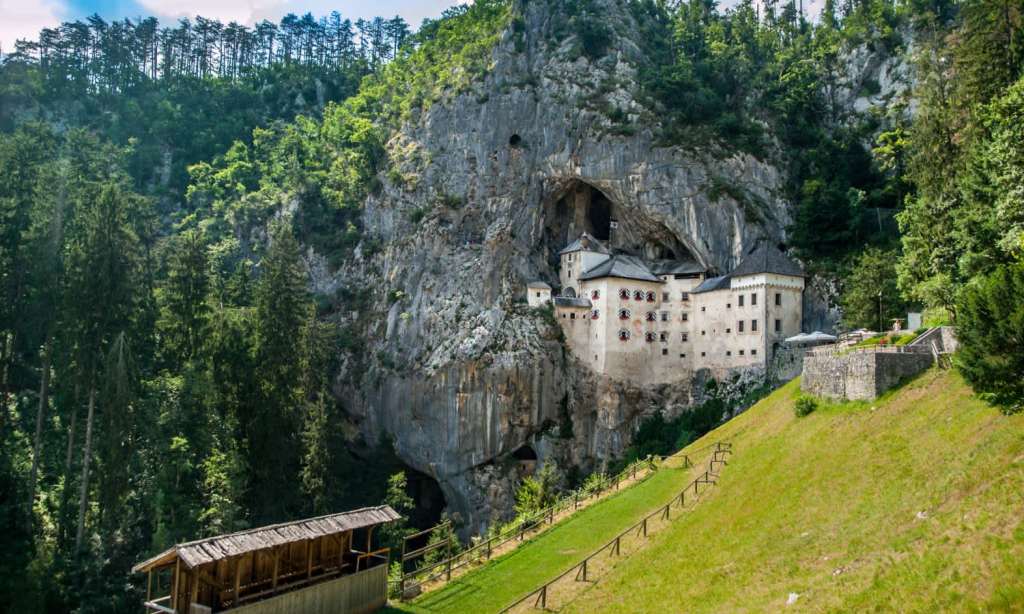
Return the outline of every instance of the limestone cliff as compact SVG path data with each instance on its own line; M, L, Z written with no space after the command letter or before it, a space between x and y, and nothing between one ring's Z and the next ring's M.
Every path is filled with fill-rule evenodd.
M335 388L364 436L373 442L383 435L393 439L398 453L407 463L439 481L448 503L473 533L510 509L516 467L509 454L525 445L563 468L589 468L623 451L639 416L661 409L681 412L701 391L691 382L642 389L597 377L570 357L549 317L525 306L524 283L539 278L557 286L557 253L579 230L604 231L612 220L625 246L654 255L691 256L705 265L725 272L736 265L743 250L759 238L783 244L789 219L780 170L769 162L719 147L696 151L658 144L658 117L639 100L637 72L644 60L633 15L617 1L602 2L616 31L607 52L596 60L579 53L573 36L558 38L554 14L543 1L519 5L521 27L505 31L487 74L468 91L454 95L411 117L387 144L391 167L365 208L365 240L354 259L334 275L318 275L317 288L326 292L342 286L368 296L369 311L351 315L349 325L360 333L360 348L345 354Z

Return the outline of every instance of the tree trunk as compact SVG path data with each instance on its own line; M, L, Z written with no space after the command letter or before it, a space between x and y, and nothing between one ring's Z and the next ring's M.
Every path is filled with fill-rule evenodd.
M90 386L87 417L86 432L83 455L82 479L81 483L75 549L76 553L80 551L84 535L86 510L88 495L88 486L91 452L92 454L92 437L95 408L95 386Z
M29 482L29 514L31 517L34 502L41 448L42 429L48 404L49 383L51 364L51 341L48 337L43 349L41 379L39 401L37 413L32 463Z
M8 400L9 396L8 381L10 363L13 359L14 347L14 333L4 333L4 344L0 351L0 362L2 362L2 372L0 372L0 434L5 433L7 424L8 412Z
M73 408L68 433L68 440L64 465L63 482L59 515L59 536L62 544L67 544L69 534L68 525L69 514L68 509L70 501L70 486L72 482L72 475L73 447L76 436L77 418L79 411L79 386L76 382L74 389Z

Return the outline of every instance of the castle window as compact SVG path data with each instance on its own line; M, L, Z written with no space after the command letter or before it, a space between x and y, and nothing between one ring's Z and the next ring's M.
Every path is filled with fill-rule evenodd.
M536 297L540 298L541 294L540 292L536 292Z
M682 358L686 358L686 354L684 353L682 353L678 355L680 356L678 357Z
M781 306L781 301L782 297L781 293L775 293L775 305L777 306Z
M656 320L656 316L655 312L651 311L650 311L646 313L646 321L650 322L654 322Z
M745 323L743 320L739 320L741 321L738 321L738 332L742 333L743 331L744 333L744 327Z
M630 310L624 308L619 310L619 318L622 320L628 320L631 316Z
M751 320L751 331L755 333L758 329L758 320L754 319L755 320Z
M775 319L774 322L774 331L778 333L779 332L781 332L782 326L781 320L779 319Z
M620 329L618 333L618 338L623 341L628 341L630 337L630 333L631 332L626 329Z
M757 354L757 350L756 349L752 349L751 351L751 355L755 355Z
M664 302L668 302L671 300L670 297L670 293L668 292L663 292L662 295L662 299Z
M742 356L746 353L745 352L744 350L739 350L739 355Z
M646 294L646 298L647 302L653 302L656 300L656 296L654 292L649 290Z
M659 335L659 340L662 342L667 342L668 340L668 333L666 332L660 332Z
M728 334L731 333L731 328L726 328L726 331L724 331Z
M743 296L742 294L738 296L738 306L743 308L744 304L744 294Z
M755 293L751 293L750 298L751 296L751 305L756 307L757 303L757 294Z
M595 300L600 298L600 291L595 289L591 293L591 298Z
M620 289L619 294L620 299L625 300L629 300L630 296L629 290L625 289Z
M701 333L702 336L705 336L706 334L706 330L702 330Z
M701 352L701 357L705 357L706 356L706 352Z
M688 333L684 332L682 333L681 334L681 341L683 342L687 342L688 340Z
M651 343L655 341L655 334L652 332L647 332L645 335L645 341L649 343Z
M687 292L682 292L681 295L681 300L684 301L689 301L689 293Z
M644 300L644 295L643 291L639 290L635 290L633 295L634 299L640 301Z
M731 309L732 305L731 303L727 303L727 309Z
M570 319L576 319L576 315L575 313L571 313L570 315Z
M597 320L599 317L599 310L596 309L591 312L591 316L590 316L592 320Z
M730 356L732 355L731 351L726 351L726 356Z
M663 348L662 350L662 354L663 356L667 356L668 354L668 350L667 348Z
M685 322L688 321L688 313L684 312L681 315L681 320Z
M704 306L702 306L701 309L702 312L706 312L706 307Z
M667 312L661 312L661 321L665 322L669 321L669 313Z

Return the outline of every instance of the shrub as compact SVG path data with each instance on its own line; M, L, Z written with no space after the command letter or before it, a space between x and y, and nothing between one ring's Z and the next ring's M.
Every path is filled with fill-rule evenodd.
M818 403L813 397L805 396L801 396L796 401L794 410L797 417L804 417L815 411L818 407Z
M957 366L964 377L983 398L999 407L1007 414L1020 412L1024 407L1024 354L1022 350L1024 325L1024 307L1019 299L1024 290L1024 261L1000 267L988 275L977 279L963 290L957 304L957 331L960 347L956 359Z

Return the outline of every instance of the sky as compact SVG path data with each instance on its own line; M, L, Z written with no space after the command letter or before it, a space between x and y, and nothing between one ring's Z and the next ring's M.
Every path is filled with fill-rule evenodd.
M303 14L309 12L317 17L324 16L335 10L352 19L400 15L416 29L425 17L438 17L444 9L467 0L172 0L0 0L0 48L5 53L13 50L14 41L20 38L36 39L41 28L59 25L63 21L80 19L96 13L107 20L156 16L164 23L172 23L181 17L193 17L197 14L226 22L233 21L249 24L265 19L277 21L287 13Z

